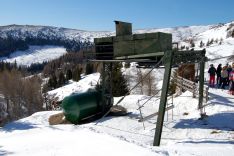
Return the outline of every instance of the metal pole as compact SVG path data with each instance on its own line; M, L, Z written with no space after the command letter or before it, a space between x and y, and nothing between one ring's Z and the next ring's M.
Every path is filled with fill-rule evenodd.
M200 63L200 69L199 84L199 98L198 109L202 110L201 111L201 115L203 113L202 109L203 105L203 98L204 94L203 96L204 88L204 77L205 61L205 55L206 51L204 49L203 52L204 50L203 56Z
M167 103L167 97L169 85L171 72L172 60L173 55L173 51L167 51L166 53L165 51L164 60L165 71L164 75L163 86L161 96L159 108L159 112L157 120L156 129L154 139L153 146L159 146L160 144L161 136L163 125L164 118L166 105Z
M106 98L105 100L106 85L106 71L104 70L106 70L105 66L106 68L106 63L104 62L101 64L103 65L102 70L102 76L101 74L102 78L101 83L102 81L101 85L102 93L101 105L102 113L103 115L105 113L105 109L106 101L105 102Z

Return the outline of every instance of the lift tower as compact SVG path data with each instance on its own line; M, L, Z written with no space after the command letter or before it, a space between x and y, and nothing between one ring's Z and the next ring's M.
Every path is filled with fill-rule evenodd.
M94 38L95 48L95 57L89 61L99 62L103 62L102 83L102 92L103 112L106 112L113 104L111 90L111 80L112 63L117 62L137 62L144 65L151 65L151 67L156 68L160 66L165 66L165 71L163 81L163 87L162 89L156 128L153 145L158 147L160 144L164 118L170 79L172 66L181 64L194 63L200 63L199 90L199 98L198 109L202 110L203 100L204 73L204 66L206 59L205 54L205 50L196 50L178 51L178 49L172 50L172 34L160 32L149 33L139 34L132 34L132 27L131 23L123 22L119 21L115 21L116 29L116 36L105 37L101 38Z

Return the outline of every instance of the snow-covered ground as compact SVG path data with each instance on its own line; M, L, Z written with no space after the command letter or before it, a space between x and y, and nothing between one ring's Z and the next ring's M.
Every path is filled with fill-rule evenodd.
M51 126L48 122L48 117L53 114L58 113L58 111L48 112L40 112L36 113L31 116L8 124L4 127L0 129L0 155L88 155L140 155L162 155L167 156L171 155L188 156L200 155L211 156L228 156L233 155L234 151L234 100L233 96L229 95L226 90L210 89L210 99L206 108L207 118L203 120L198 120L200 111L197 110L198 100L192 97L191 92L185 92L180 96L173 99L174 109L167 112L166 113L162 136L161 147L152 147L156 124L156 117L144 122L144 127L142 122L138 122L140 115L138 101L142 104L150 97L142 95L128 95L120 104L128 109L129 116L113 117L109 116L91 123L80 125L61 125ZM70 83L78 86L77 92L86 90L91 87L92 88L94 83L98 81L99 75L98 73L85 76L80 82ZM142 113L144 117L158 111L159 98L154 98L142 108ZM57 95L62 98L68 89L57 89ZM119 98L115 98L114 101L117 102Z
M10 62L13 63L16 61L18 65L24 65L28 66L32 64L33 63L40 63L51 60L55 59L63 55L67 52L65 48L60 46L30 46L28 50L24 51L16 51L8 56L10 57L2 57L1 56L0 61Z
M152 151L113 137L107 134L101 133L96 132L90 128L85 128L80 126L68 125L50 126L47 121L49 115L53 114L58 112L39 112L29 117L7 125L0 132L0 155L35 156L33 155L44 156L61 156L70 155L68 156L76 155L91 156L95 155L106 156L111 155L115 156L124 155L132 155L141 156L156 155Z

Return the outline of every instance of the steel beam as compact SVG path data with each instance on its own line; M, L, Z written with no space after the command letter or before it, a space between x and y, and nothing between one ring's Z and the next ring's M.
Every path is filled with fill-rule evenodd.
M169 87L171 71L172 64L172 60L174 52L172 51L166 51L164 57L165 73L164 72L163 86L161 96L159 108L157 121L155 134L154 139L153 145L155 146L159 146L160 144L161 137L163 125L164 118L166 106L167 100L167 96Z
M203 98L204 94L203 96L204 88L204 77L205 61L205 55L206 51L204 50L203 49L204 53L203 51L203 57L201 59L200 64L200 68L199 83L199 98L198 109L201 109L201 115L203 112L202 113L203 102Z

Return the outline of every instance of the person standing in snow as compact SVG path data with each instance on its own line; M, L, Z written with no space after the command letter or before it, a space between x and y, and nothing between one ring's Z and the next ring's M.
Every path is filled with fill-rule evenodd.
M232 65L232 71L230 72L229 79L230 83L229 84L229 93L232 95L234 95L234 62Z
M216 70L213 65L214 64L211 64L209 69L208 72L210 76L209 85L212 87L214 87L215 79Z
M221 82L222 80L221 88L224 89L225 89L225 88L227 85L228 75L227 66L224 66L221 72Z
M219 64L216 70L216 72L217 78L215 79L217 79L216 82L217 86L220 87L221 85L221 74L222 68L222 64Z
M232 73L232 69L231 65L228 65L227 69L228 75L227 84L228 86L230 81L229 78L231 71Z

